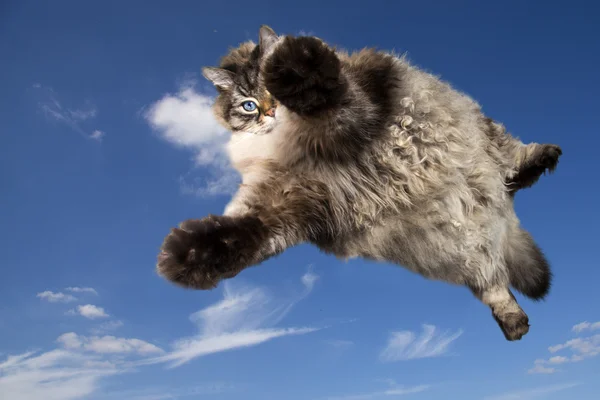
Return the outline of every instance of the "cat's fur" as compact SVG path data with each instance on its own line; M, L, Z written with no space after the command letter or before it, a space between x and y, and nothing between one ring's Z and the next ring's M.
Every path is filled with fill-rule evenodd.
M211 215L203 219L185 221L165 238L157 264L159 274L186 288L211 289L219 282L305 241L342 259L356 257L399 264L425 277L467 286L481 301L488 305L508 340L518 340L529 331L528 318L514 298L509 286L536 300L544 298L550 289L551 274L548 262L529 234L521 228L512 204L515 191L533 185L543 172L555 169L561 150L556 144L525 144L508 134L500 124L483 115L478 104L439 79L412 66L403 57L368 49L350 54L332 48L316 37L278 36L266 25L259 31L259 44L244 43L223 58L219 68L203 68L203 73L220 91L213 108L217 119L233 133L227 149L233 165L242 175L243 183L222 216ZM244 113L240 102L253 97L261 107L257 114Z

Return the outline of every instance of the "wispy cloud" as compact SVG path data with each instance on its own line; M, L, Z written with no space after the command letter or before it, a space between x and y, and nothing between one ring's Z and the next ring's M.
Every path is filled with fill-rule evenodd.
M83 126L88 121L93 119L97 116L98 112L97 108L88 102L82 107L73 108L65 106L59 100L57 94L52 88L37 83L32 86L39 96L38 106L45 116L51 120L67 125L73 130L81 135L99 142L105 134L96 128L90 131Z
M236 190L240 180L238 173L230 167L224 148L225 144L228 138L228 133L215 119L212 110L213 98L198 92L195 87L196 81L188 81L174 94L166 94L159 100L150 105L144 114L146 121L164 139L175 146L192 151L195 155L196 166L207 168L211 176L207 179L203 178L184 176L180 177L181 191L186 194L194 194L200 196L208 196L226 194L231 194Z
M123 321L118 320L114 320L112 321L108 321L101 324L95 327L91 328L90 327L90 332L97 335L116 330L124 325Z
M120 337L112 335L84 335L73 332L65 332L57 338L55 348L44 352L30 351L0 359L0 394L12 400L40 399L51 400L68 400L85 398L98 394L103 379L108 376L139 371L140 366L165 363L171 367L181 365L195 358L210 354L258 345L279 337L309 333L319 329L311 327L287 327L279 328L274 326L290 311L292 305L304 298L313 289L317 276L305 275L301 278L303 290L298 294L289 298L275 298L261 288L226 284L222 300L191 315L190 319L198 326L199 334L174 341L169 352L150 342L134 337ZM151 400L168 399L214 393L232 389L231 384L207 383L189 388L168 388L125 395L116 393L114 398L128 398L140 400ZM71 312L94 319L109 316L102 308L87 303ZM105 329L116 329L122 324L118 321L109 321L99 326ZM91 288L68 288L72 293L92 293Z
M102 141L102 140L105 135L106 134L102 131L98 130L94 130L90 136L90 138L95 140L98 141Z
M60 302L64 303L76 301L77 299L73 296L69 294L65 294L61 292L53 292L48 290L43 292L37 293L36 297L49 302L56 303Z
M577 362L600 355L600 333L595 335L584 337L579 337L568 340L564 343L550 346L548 350L551 354L562 353L552 356L547 359L539 359L534 362L534 367L528 370L528 373L533 374L539 373L546 374L554 373L559 371L556 366L562 364ZM596 323L583 322L572 327L572 331L578 333L595 330Z
M380 360L386 362L424 358L435 357L440 356L447 353L449 346L462 335L462 329L453 333L449 332L439 332L435 326L424 324L422 333L419 337L413 331L404 331L392 332L389 338L387 345L380 354Z
M511 392L498 395L489 396L484 398L484 400L525 400L536 399L549 394L579 386L582 383L568 383L566 384L561 384L551 385Z
M276 338L293 335L300 335L316 331L319 328L309 327L298 327L278 328L273 326L285 317L295 303L308 294L313 287L311 279L306 279L306 274L302 280L306 289L301 296L287 300L283 299L273 299L263 288L253 287L236 287L229 281L224 283L224 296L222 300L191 315L190 320L197 326L199 333L191 337L183 338L174 342L172 351L162 356L147 360L142 364L168 363L170 367L176 367L184 364L196 358L220 352L259 345Z
M312 291L313 288L316 282L318 281L319 277L317 274L313 273L313 269L312 266L307 267L309 268L307 272L302 276L301 280L308 292Z
M576 354L586 358L596 356L600 353L600 333L592 336L583 338L577 338L569 340L562 344L550 346L548 350L553 353L564 350L568 350Z
M15 400L41 399L50 400L68 400L85 398L98 390L101 378L130 371L131 357L145 357L149 355L163 353L162 349L148 342L135 338L121 338L112 336L96 337L88 337L69 332L58 337L57 342L60 347L41 353L34 351L8 357L0 363L0 392L4 398Z
M113 336L95 336L89 337L78 335L73 332L62 334L56 341L67 349L74 350L82 350L97 353L113 353L126 354L131 353L141 355L147 355L159 353L163 353L163 350L152 344L136 338L121 338Z
M79 305L74 309L68 311L68 315L80 315L86 318L91 319L105 318L109 317L109 316L102 307L100 307L90 304L83 305Z
M545 360L536 360L534 363L534 367L528 370L529 375L530 374L552 374L556 372L558 371L555 367L547 366L546 367L547 361Z
M88 293L96 295L98 295L97 291L93 288L89 287L68 287L64 290L75 293Z
M600 330L600 321L592 323L588 322L589 321L584 321L572 327L572 331L578 333L580 333L584 331L589 331Z
M117 365L109 361L100 361L96 355L88 355L61 349L57 349L39 354L31 352L9 357L0 364L0 392L4 398L15 400L41 399L50 400L62 400L81 399L97 390L100 380L104 377L113 375L119 372Z
M388 379L384 381L388 382L389 388L383 390L379 390L371 392L354 394L349 394L338 396L334 396L326 397L325 400L364 400L382 398L390 396L396 397L406 395L422 392L429 389L430 385L407 386L399 385L393 380Z

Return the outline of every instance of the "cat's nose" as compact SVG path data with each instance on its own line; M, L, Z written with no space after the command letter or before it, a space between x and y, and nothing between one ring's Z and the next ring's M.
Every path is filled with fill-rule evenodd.
M271 108L266 111L265 110L265 115L272 117L275 117L275 107L273 107Z

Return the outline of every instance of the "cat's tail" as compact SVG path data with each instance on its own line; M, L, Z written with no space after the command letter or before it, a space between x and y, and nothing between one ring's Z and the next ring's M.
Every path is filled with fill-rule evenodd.
M505 256L509 273L510 283L512 287L530 299L538 301L544 299L550 291L553 276L548 262L542 251L528 232L520 228L509 236Z

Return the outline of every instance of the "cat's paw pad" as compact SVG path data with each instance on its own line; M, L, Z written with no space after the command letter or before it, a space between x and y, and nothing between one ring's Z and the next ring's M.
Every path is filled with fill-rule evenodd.
M322 108L335 103L343 93L344 84L341 78L341 63L334 51L317 37L294 37L288 36L281 41L263 64L262 69L265 84L270 93L285 105L300 113L309 112L316 108Z
M158 257L157 270L160 275L173 282L183 287L206 290L216 287L220 280L230 278L238 274L243 268L247 267L257 248L257 238L252 236L252 225L257 222L243 218L236 218L224 216L210 216L204 219L188 220L182 223L179 228L174 228L164 240Z
M562 154L562 150L560 146L551 144L544 144L536 161L536 163L539 167L543 168L544 172L547 170L550 172L554 171L558 163L559 159Z
M528 317L523 311L516 313L508 313L500 315L494 315L494 316L507 340L512 341L520 340L523 336L527 334L530 326Z

